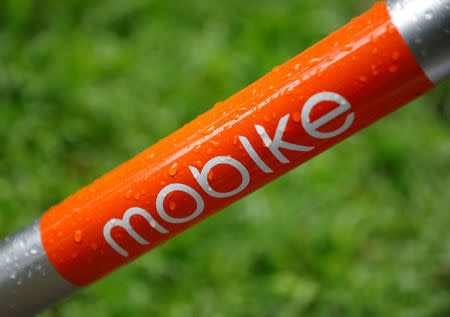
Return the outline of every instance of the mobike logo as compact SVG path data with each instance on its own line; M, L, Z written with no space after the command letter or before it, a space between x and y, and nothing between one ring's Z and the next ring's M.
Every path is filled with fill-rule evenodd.
M201 171L195 167L189 166L190 171L206 195L217 198L226 198L236 195L245 189L250 181L250 174L246 167L236 159L226 156L219 156L211 159L205 164ZM348 113L344 122L339 128L329 132L319 132L319 128L351 109L350 103L341 95L331 92L322 92L313 96L304 104L301 114L301 123L305 131L311 136L318 139L327 139L340 135L352 125L355 116L353 112ZM173 224L180 224L188 222L196 218L203 212L205 204L201 194L191 187L180 183L174 183L166 186L158 193L155 204L157 213L165 222ZM150 226L159 232L165 234L171 233L164 226L156 221L145 209L134 207L127 210L121 219L110 219L103 228L103 235L108 244L118 253L124 257L128 257L128 252L111 237L111 230L115 227L122 227L135 240L142 245L146 245L150 243L135 231L130 224L131 217L139 215L146 219ZM284 164L291 162L281 153L280 149L304 152L312 151L314 147L295 144L283 141L283 137L290 115L286 114L279 121L274 136L272 140L263 126L259 125L254 126L263 143L278 161ZM240 185L234 189L227 192L217 192L209 185L208 174L216 165L228 164L239 172L242 179ZM189 215L183 218L175 218L169 215L164 207L164 200L171 192L180 191L186 193L194 199L196 206L194 211ZM273 171L257 153L248 138L244 136L237 136L250 159L265 173L273 173ZM314 107L324 101L330 101L338 104L338 106L314 121L310 122L310 114Z

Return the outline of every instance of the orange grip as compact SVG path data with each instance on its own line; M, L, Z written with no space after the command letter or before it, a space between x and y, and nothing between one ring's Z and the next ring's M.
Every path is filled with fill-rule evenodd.
M391 21L385 4L380 2L365 14L353 20L349 24L283 65L275 67L272 72L223 102L219 102L211 110L49 210L41 218L41 237L47 255L54 267L66 279L77 286L85 286L133 259L320 153L432 88L433 84L428 80Z

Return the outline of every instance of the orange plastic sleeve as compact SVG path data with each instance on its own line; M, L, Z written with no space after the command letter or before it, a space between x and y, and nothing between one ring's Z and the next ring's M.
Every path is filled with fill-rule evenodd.
M223 102L219 102L210 110L185 126L52 208L43 215L40 226L43 245L49 259L58 272L67 280L78 286L85 286L160 244L315 156L434 87L427 78L392 23L385 4L379 2L371 9L328 37L282 65L275 67L273 71Z

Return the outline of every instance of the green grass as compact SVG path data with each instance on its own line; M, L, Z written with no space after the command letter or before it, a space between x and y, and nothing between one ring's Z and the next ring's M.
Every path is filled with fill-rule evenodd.
M41 317L72 316L344 316L448 317L450 311L450 87L448 83L171 241L45 312ZM139 0L105 1L60 1L2 0L0 6L0 231L2 237L18 229L70 194L139 152L269 71L275 66L295 55L368 8L374 1L342 0L238 0L144 1Z

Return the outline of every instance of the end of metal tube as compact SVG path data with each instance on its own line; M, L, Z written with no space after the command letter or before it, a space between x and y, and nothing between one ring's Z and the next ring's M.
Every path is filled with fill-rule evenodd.
M386 0L388 9L394 24L407 44L411 51L429 79L436 85L450 77L450 0Z
M76 291L79 288L65 280L61 276L53 267L49 261L43 248L40 234L39 225L39 219L23 229L0 242L0 316L33 316L65 297Z

